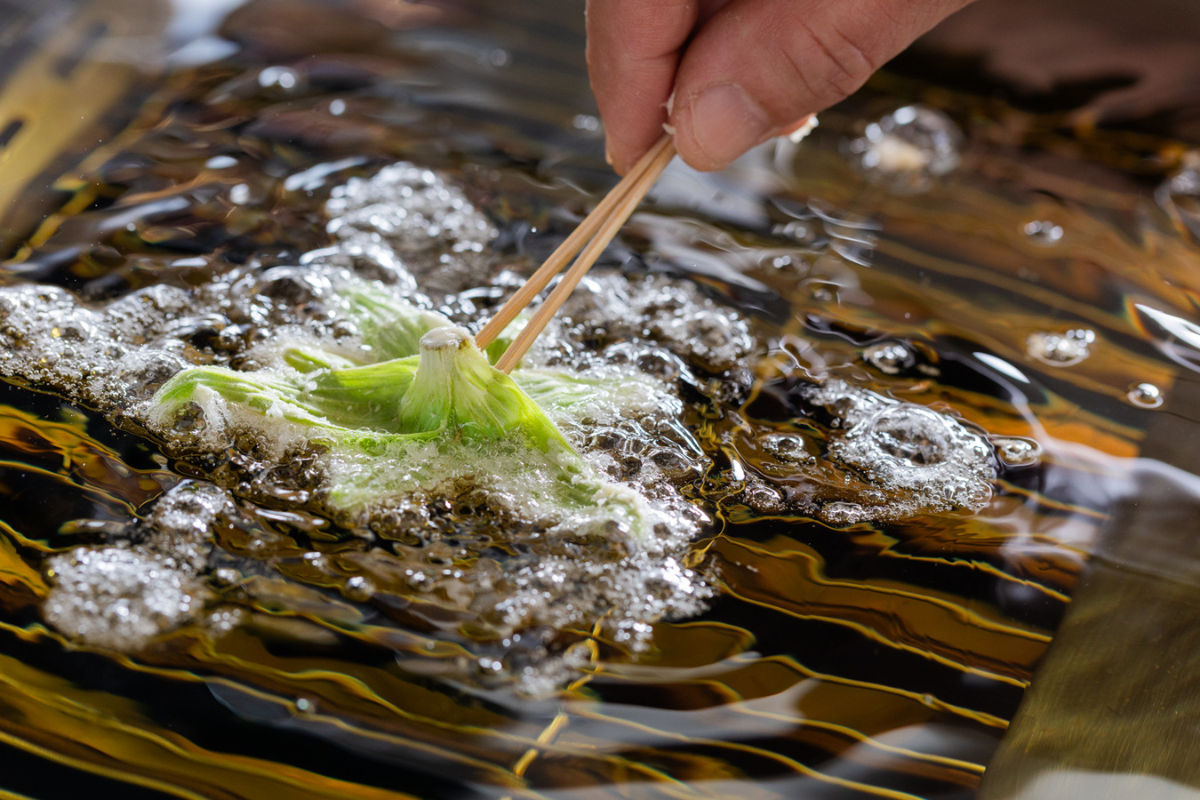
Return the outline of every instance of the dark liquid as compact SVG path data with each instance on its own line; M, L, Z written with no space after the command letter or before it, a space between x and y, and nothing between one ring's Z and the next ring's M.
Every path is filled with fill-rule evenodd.
M1183 270L1190 247L1119 168L1134 146L1098 132L1110 157L1024 153L980 133L1018 111L893 73L826 115L810 145L752 159L723 177L669 175L601 264L687 277L753 318L762 347L749 377L701 373L706 387L683 387L685 422L715 466L685 489L717 519L693 556L720 577L720 594L702 616L656 624L653 650L637 655L589 630L546 632L556 647L587 646L591 663L556 696L533 698L464 678L481 655L512 653L462 624L450 597L422 597L399 578L364 602L303 562L305 552L350 565L374 552L396 564L478 569L481 557L521 558L521 551L448 509L436 538L369 544L341 521L324 519L261 473L235 476L239 457L167 459L150 436L37 386L5 383L0 411L0 518L6 527L0 563L3 787L46 799L113 790L129 797L542 797L972 797L1062 619L1112 503L1108 459L1135 456L1154 412L1128 403L1126 387L1148 381L1167 393L1180 368L1161 355L1135 305L1182 306L1167 279ZM253 3L232 16L223 32L244 49L222 60L144 84L129 127L92 160L55 217L24 235L6 280L44 282L101 302L156 283L193 287L247 263L288 264L328 242L322 208L332 186L400 158L447 171L502 230L492 247L523 269L548 255L587 204L612 184L586 96L576 15L470 10L447 26L390 32L378 21L312 4ZM217 477L236 488L246 515L216 532L219 564L236 565L258 590L216 588L250 620L222 637L186 626L132 657L73 647L40 625L46 554L108 541L148 503L185 477ZM1000 464L994 497L981 513L920 516L884 524L829 525L817 512L864 480L826 458L834 419L806 401L805 388L826 372L899 399L946 409L988 435L1040 439L1048 452L1037 464ZM920 193L899 195L852 167L842 147L869 118L919 100L970 122L963 167ZM1091 329L1093 353L1077 367L1048 366L1024 353L1029 334ZM193 321L191 360L222 361L220 332ZM863 358L867 347L889 342L905 345L910 360L886 372ZM763 443L781 435L815 460L782 460ZM1039 241L1029 222L1061 225L1063 240ZM1124 183L1102 192L1088 181L1100 172ZM1172 141L1136 139L1170 153Z

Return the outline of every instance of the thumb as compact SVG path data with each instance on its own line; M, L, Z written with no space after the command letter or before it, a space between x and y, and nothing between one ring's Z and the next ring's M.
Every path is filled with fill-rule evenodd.
M792 126L800 118L840 101L859 88L876 69L949 14L968 4L969 0L734 0L709 20L691 42L678 69L670 118L678 151L685 161L699 170L719 170L752 147Z

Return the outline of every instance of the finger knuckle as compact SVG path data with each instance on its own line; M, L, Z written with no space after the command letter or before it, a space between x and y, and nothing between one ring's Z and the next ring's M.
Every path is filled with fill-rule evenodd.
M869 44L860 42L858 37L847 34L834 25L818 29L805 23L801 23L799 39L794 46L801 49L818 51L820 57L815 63L820 65L818 74L808 74L805 79L822 101L833 103L857 90L882 63L882 59ZM811 58L793 58L793 64L799 69L802 63L810 71L815 64Z

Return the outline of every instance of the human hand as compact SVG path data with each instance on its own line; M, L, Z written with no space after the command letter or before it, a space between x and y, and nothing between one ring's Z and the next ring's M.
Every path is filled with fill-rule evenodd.
M686 163L699 170L719 170L755 145L795 127L798 121L847 97L877 69L927 30L972 0L587 0L588 61L592 86L606 129L608 158L622 175L661 136L664 122L672 126L677 150Z

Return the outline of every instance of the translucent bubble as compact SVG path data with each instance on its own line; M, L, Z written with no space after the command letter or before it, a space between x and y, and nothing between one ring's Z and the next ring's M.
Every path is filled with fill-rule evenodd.
M479 671L486 675L498 675L503 673L505 668L503 662L499 659L488 657L482 657L477 660L476 664Z
M946 459L949 443L949 431L940 414L914 406L898 406L883 410L867 423L868 435L881 451L919 466L929 466L942 463ZM851 431L850 437L861 435L856 431Z
M1127 398L1131 404L1144 408L1150 409L1157 408L1163 405L1164 399L1161 390L1153 384L1143 382L1132 385L1127 394Z
M772 233L779 236L785 237L805 246L810 247L814 246L817 242L820 232L815 224L810 221L793 220L773 226ZM793 257L783 257L787 259L786 265L791 267ZM773 267L780 268L786 264L774 263ZM795 262L802 263L802 259L795 257Z
M904 106L866 126L863 136L848 143L845 150L869 179L899 193L919 192L928 188L933 178L949 173L958 166L964 137L955 123L941 111L920 105Z
M786 508L782 497L778 491L763 484L755 484L747 487L742 494L743 502L760 514L767 515L782 513Z
M1056 366L1070 366L1081 362L1090 356L1090 346L1095 340L1094 332L1087 329L1073 329L1064 333L1038 332L1029 335L1026 342L1026 350L1029 355L1045 363Z
M865 361L886 374L895 375L914 366L915 359L912 353L905 345L895 342L884 342L869 346L864 351L863 356Z

